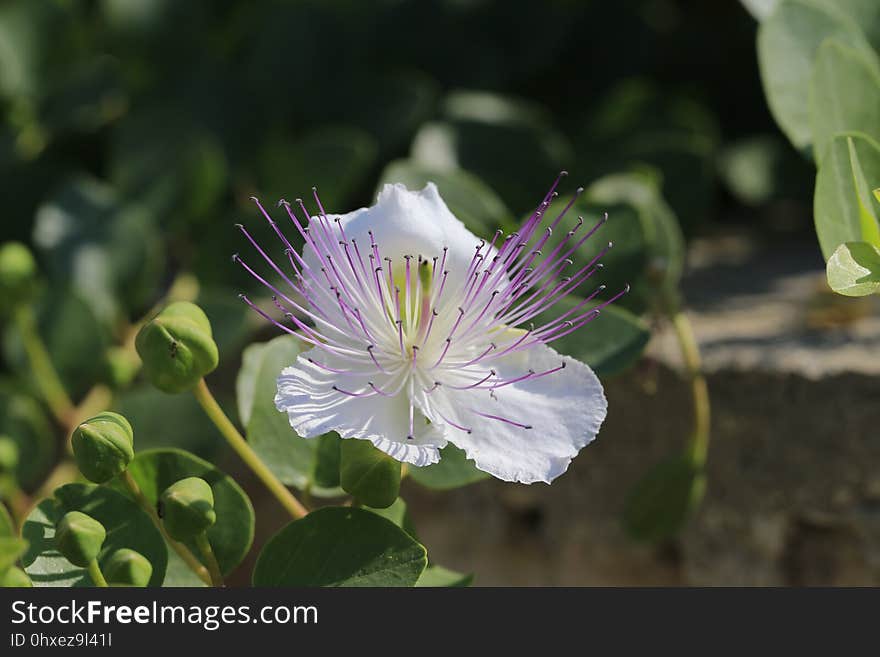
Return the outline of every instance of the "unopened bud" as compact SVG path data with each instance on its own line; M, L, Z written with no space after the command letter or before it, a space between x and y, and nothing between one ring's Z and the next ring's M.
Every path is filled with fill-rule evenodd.
M17 466L19 461L19 449L17 443L9 437L4 435L0 435L0 474L9 474L13 473Z
M103 565L102 571L109 586L136 587L146 587L149 583L153 570L152 566L148 559L138 552L127 548L116 550Z
M168 306L142 328L136 338L136 348L143 362L144 372L153 385L165 392L176 393L192 389L201 378L215 369L219 361L218 348L213 339L211 325L205 313L196 305L188 302L176 302Z
M206 481L197 477L190 477L172 484L162 494L159 501L159 514L169 535L176 540L183 541L194 538L212 526L216 520L213 491Z
M86 478L95 483L105 483L126 469L134 455L133 446L133 430L128 421L121 415L111 412L103 412L89 419L78 426L72 435L72 447L78 467Z
M82 567L88 566L98 555L106 537L106 532L102 524L90 516L78 511L71 511L66 514L57 525L55 535L55 544L60 553L74 565Z
M24 244L17 242L7 242L0 246L0 307L9 308L29 300L34 293L37 270L36 263L30 251Z

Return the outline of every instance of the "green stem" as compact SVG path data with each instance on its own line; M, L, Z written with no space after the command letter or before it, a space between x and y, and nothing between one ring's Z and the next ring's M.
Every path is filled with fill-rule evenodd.
M48 352L38 332L36 318L30 306L21 306L14 312L14 321L19 332L36 382L49 408L59 423L66 427L74 410L74 406L67 393L52 363Z
M101 571L96 559L94 559L88 564L87 569L89 574L94 583L98 587L108 587L108 584Z
M28 495L13 481L9 486L8 494L6 497L6 502L16 527L20 530L24 523L31 506L31 501Z
M203 532L196 537L196 543L206 562L214 587L223 587L224 583L222 574L214 552L212 548L206 532Z
M245 440L225 414L209 390L205 381L201 378L193 392L205 412L238 455L245 462L290 514L293 518L298 519L307 515L308 511L272 472L268 468Z
M710 426L711 422L710 401L707 382L703 373L699 348L690 322L682 310L674 292L664 288L663 299L665 309L671 320L683 357L692 389L694 424L689 448L694 464L701 468L706 464L710 439Z
M207 585L212 585L213 581L208 569L199 561L185 545L169 536L153 505L148 500L130 473L126 470L120 476L122 482L149 516L166 541L175 551L193 572Z

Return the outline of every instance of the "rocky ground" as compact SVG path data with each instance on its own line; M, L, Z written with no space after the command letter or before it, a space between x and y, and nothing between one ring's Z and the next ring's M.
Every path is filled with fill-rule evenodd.
M880 309L872 301L840 299L824 291L823 264L813 242L761 248L732 235L693 244L683 290L705 363L712 403L712 440L708 464L709 483L705 501L679 539L661 546L635 544L622 532L619 516L626 493L648 467L682 446L690 424L690 392L676 372L680 361L673 335L666 329L652 340L648 360L635 371L606 383L611 411L598 440L577 458L568 473L552 485L514 486L488 481L449 493L432 493L408 484L407 496L421 536L437 563L477 574L477 585L693 585L880 584Z

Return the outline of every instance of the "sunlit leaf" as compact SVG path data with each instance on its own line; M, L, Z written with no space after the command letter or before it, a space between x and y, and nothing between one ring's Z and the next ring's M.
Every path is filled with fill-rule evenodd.
M390 521L366 510L354 508L328 507L313 512L304 518L290 523L267 542L258 559L253 573L253 585L258 586L302 586L306 587L329 586L362 586L403 587L415 585L427 565L426 549Z
M880 249L875 245L863 242L848 242L839 246L827 261L827 276L829 285L835 292L847 296L864 296L878 293L880 289Z

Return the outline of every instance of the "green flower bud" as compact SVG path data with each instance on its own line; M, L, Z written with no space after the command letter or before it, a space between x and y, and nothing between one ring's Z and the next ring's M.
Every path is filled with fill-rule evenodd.
M0 588L31 588L33 585L26 573L17 567L12 566L0 575Z
M0 438L0 474L8 474L13 472L17 466L19 461L19 449L17 443L8 436L2 435Z
M142 328L136 337L136 348L143 362L144 372L153 385L165 392L176 393L192 389L202 377L214 370L218 366L219 356L217 346L212 337L211 325L205 313L197 306L188 302L176 302L168 306Z
M169 535L176 540L183 541L193 538L212 526L216 520L213 492L209 484L203 479L196 477L190 477L172 484L162 494L159 501L159 514Z
M36 263L30 251L24 244L17 242L6 242L0 248L0 304L8 308L29 300L33 293L35 288L37 269Z
M78 467L86 478L95 483L105 483L126 469L134 455L133 446L133 430L128 421L121 415L111 412L103 412L89 419L77 427L72 436L72 447Z
M106 537L106 532L102 524L93 518L79 511L71 511L66 514L57 525L55 536L55 544L60 553L74 565L82 567L88 566L97 556Z
M141 362L137 355L130 350L123 347L112 347L107 350L105 356L107 371L109 379L113 386L120 388L128 385L132 381L139 371L141 367Z
M102 567L103 574L109 585L113 586L134 587L146 587L150 580L153 570L152 566L148 559L136 551L126 548L115 551Z

